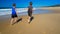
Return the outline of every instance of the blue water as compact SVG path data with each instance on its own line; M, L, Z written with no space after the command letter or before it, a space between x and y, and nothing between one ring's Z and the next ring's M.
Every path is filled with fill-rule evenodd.
M33 14L44 14L53 13L53 11L51 10L42 10L36 9L38 10L33 10ZM26 12L21 12L23 13L19 13L19 15L28 15L28 13Z

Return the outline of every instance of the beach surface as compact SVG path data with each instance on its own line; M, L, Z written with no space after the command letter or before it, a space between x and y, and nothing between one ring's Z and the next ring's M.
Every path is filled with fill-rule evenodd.
M34 15L33 14L34 18L30 24L26 21L28 21L28 16L27 15L25 16L21 16L18 18L22 18L22 21L19 22L13 25L10 25L10 18L5 18L1 17L0 20L1 18L0 23L0 33L3 34L60 34L60 14L53 13L55 14L38 14Z
M33 14L34 19L32 20L30 24L26 21L28 21L28 16L26 15L22 15L18 17L18 19L22 18L22 21L20 21L17 23L13 25L10 24L11 16L12 15L0 16L0 34L60 34L60 11L54 11L54 13L50 13L40 14Z

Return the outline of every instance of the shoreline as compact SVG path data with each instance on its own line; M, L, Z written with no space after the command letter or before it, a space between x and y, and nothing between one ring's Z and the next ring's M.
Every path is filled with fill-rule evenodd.
M41 9L44 10L42 9L47 10L59 10L60 8L60 7L42 7L38 9Z
M58 10L58 12L60 12L59 10L60 10L60 7L41 7L41 8L34 8L34 10L33 10L36 15L36 12L37 12L37 14L40 12L41 13L41 12L44 13L43 11L46 11L47 10L47 11L52 11L53 12L53 11L57 11ZM1 15L7 15L7 14L11 14L11 9L0 9L1 12ZM25 12L27 14L27 8L18 8L17 11L18 14L21 13L22 16L22 13L25 15ZM7 11L5 13L2 12ZM40 11L43 10L43 11ZM36 10L37 10L37 11ZM39 11L38 10L39 10ZM8 11L8 12L7 12ZM38 11L38 12L37 12Z

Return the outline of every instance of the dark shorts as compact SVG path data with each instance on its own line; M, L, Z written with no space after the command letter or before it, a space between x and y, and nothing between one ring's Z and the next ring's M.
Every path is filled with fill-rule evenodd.
M28 12L28 16L32 17L32 12Z
M15 14L10 17L14 18L17 17L17 14Z

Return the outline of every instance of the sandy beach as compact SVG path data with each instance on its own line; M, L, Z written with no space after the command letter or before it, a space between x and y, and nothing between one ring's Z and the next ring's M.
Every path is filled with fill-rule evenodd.
M10 24L10 21L11 17L10 16L12 15L0 16L0 34L60 34L60 15L59 11L57 11L53 13L41 14L33 14L34 19L32 20L30 24L26 21L28 21L28 16L26 15L19 16L18 19L22 18L22 21L20 21L17 23L13 25Z
M10 21L9 23L10 19L11 18L5 18L1 17L2 20L0 20L0 33L3 34L60 34L60 14L53 13L55 14L38 14L34 15L33 14L34 18L30 24L27 22L28 18L28 16L27 15L18 17L23 19L22 20L22 21L19 22L13 25L10 25Z

